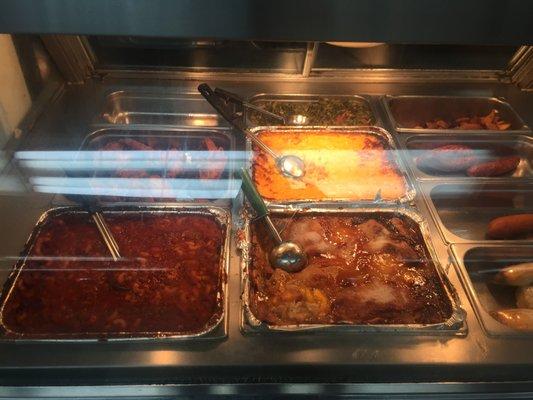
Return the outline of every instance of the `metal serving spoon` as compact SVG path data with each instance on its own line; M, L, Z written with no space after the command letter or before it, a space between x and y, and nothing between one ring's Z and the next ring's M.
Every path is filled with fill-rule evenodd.
M307 256L303 249L296 243L289 241L284 241L270 218L268 210L262 198L255 187L251 178L245 169L241 167L240 174L242 181L242 187L243 191L251 205L256 212L258 218L262 218L268 230L276 245L271 251L269 255L270 264L275 268L279 268L291 273L298 272L307 266Z
M234 127L241 132L259 147L273 158L277 167L281 172L285 176L298 179L305 175L305 166L304 162L300 157L293 155L287 155L281 156L277 154L255 135L248 131L245 126L242 119L243 115L243 109L245 106L268 114L284 121L282 117L246 103L236 95L217 88L214 90L208 85L204 83L198 86L198 90L207 101L214 107L216 111Z

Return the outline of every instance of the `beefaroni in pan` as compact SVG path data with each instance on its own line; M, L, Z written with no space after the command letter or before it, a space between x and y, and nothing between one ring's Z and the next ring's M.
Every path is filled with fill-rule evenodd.
M30 252L11 289L2 310L2 322L10 337L46 338L65 337L126 337L194 335L204 332L218 323L223 313L223 285L225 278L222 263L225 239L225 229L215 216L201 212L179 213L108 213L106 220L120 247L122 259L116 262L109 257L94 225L85 212L64 212L45 219L34 239Z

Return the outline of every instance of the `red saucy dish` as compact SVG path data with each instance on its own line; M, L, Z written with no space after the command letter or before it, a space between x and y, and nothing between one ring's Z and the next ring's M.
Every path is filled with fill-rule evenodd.
M123 260L116 262L111 260L94 224L84 212L67 212L46 218L35 238L27 259L6 298L2 312L2 323L8 336L53 338L58 337L141 337L198 335L206 332L218 324L223 314L223 285L225 281L224 258L225 228L214 215L199 212L175 213L106 213L105 218L118 243Z

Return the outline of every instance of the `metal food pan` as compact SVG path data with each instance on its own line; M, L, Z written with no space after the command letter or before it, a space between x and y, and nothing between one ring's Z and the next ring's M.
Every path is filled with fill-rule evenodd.
M472 136L461 134L450 135L430 134L419 134L417 135L405 135L402 141L403 153L415 177L421 180L440 180L448 178L460 179L460 178L490 181L497 179L520 178L533 179L533 138L523 135L505 135L505 137L497 137L483 134ZM480 163L501 157L517 155L521 160L514 171L501 176L491 177L468 177L464 171L458 172L446 172L420 168L416 162L416 158L435 148L452 144L463 145L471 148L480 158Z
M515 214L533 213L533 186L526 182L504 183L500 182L480 183L473 180L466 181L444 183L438 182L420 182L420 188L426 198L428 206L435 219L444 238L447 243L467 243L485 241L489 243L505 243L509 244L531 243L533 239L518 239L496 240L486 238L486 233L489 222L497 217Z
M492 97L470 97L448 96L420 96L408 95L406 96L384 96L384 104L389 118L394 128L399 132L426 133L430 131L441 133L485 133L489 132L510 133L521 133L529 131L529 128L509 104L503 99ZM496 109L503 120L510 122L512 126L507 130L502 131L480 130L446 129L438 130L419 128L412 128L417 125L434 119L441 118L453 120L460 117L481 116L489 114L492 109Z
M191 163L192 172L185 172L184 176L171 182L171 178L166 176L173 161L168 146L161 150L161 155L154 151L155 160L145 160L146 164L155 165L155 171L160 171L163 175L160 181L162 185L172 182L171 193L177 192L177 197L161 196L160 202L193 201L201 199L223 202L229 202L239 190L238 183L234 178L233 172L243 156L236 149L234 137L229 129L170 128L148 129L141 127L130 128L103 128L90 133L83 141L78 154L78 160L88 157L89 164L94 167L99 164L100 171L90 171L90 166L88 167L89 177L94 178L111 175L110 171L116 169L115 165L121 162L114 159L101 164L98 160L99 155L84 155L84 152L97 150L100 144L110 140L115 140L126 138L145 140L154 138L164 141L178 140L184 145L185 159ZM219 146L223 147L227 156L227 160L225 170L219 179L206 180L206 185L199 185L200 180L196 177L198 169L194 167L194 153L201 141L206 138L210 138ZM142 198L132 196L131 198L125 197L122 202L142 202ZM110 196L101 195L100 200L105 203ZM139 178L144 180L143 185L150 181L149 179ZM203 160L197 160L200 164ZM204 162L211 162L205 159ZM179 196L180 192L184 195Z
M65 214L80 214L86 212L77 207L58 207L50 209L41 215L30 235L24 247L23 256L19 259L5 283L0 298L0 340L63 342L81 342L106 340L111 341L146 341L169 340L219 339L227 336L227 328L228 292L227 279L229 270L230 250L230 238L231 220L229 211L219 207L201 206L155 206L143 207L139 206L119 207L107 207L103 209L104 214L151 214L201 215L213 217L223 229L224 238L220 260L221 287L219 295L221 299L221 316L202 331L195 333L163 332L144 332L134 333L122 332L109 334L105 332L95 333L81 332L77 334L27 334L11 331L3 322L4 308L10 297L21 273L25 268L28 256L31 252L38 236L46 222L50 219Z
M366 125L372 125L383 126L383 122L379 116L376 106L369 95L351 95L329 94L272 94L262 93L253 96L248 100L251 104L258 105L258 103L269 103L273 102L284 103L293 103L306 104L316 102L323 99L355 100L367 107L374 121ZM250 116L254 111L253 110L245 109L245 119L247 126L252 127L259 126L251 121ZM328 126L356 126L354 125L344 125L332 123Z
M236 245L241 255L241 288L242 292L241 313L241 330L245 333L263 333L276 334L299 333L376 333L426 335L466 335L467 331L466 318L466 313L461 307L458 294L448 278L434 248L427 223L422 216L410 208L381 206L377 207L361 207L354 209L326 207L315 203L298 210L280 210L272 211L271 215L282 215L289 216L309 214L342 214L346 216L363 213L395 213L412 220L418 225L428 257L432 260L452 308L451 316L447 321L435 324L358 324L313 324L291 325L269 325L256 318L250 307L250 283L249 272L251 264L251 224L254 220L246 211L237 237Z
M162 91L155 92L131 91L118 91L108 94L105 99L102 111L95 118L93 122L97 124L130 125L151 125L213 127L227 125L212 109L198 93L170 93Z
M387 204L389 205L410 203L414 200L416 193L415 189L410 179L406 168L393 139L389 132L382 128L374 126L366 127L337 127L315 126L301 126L297 127L279 126L263 126L250 129L250 131L253 135L257 135L263 131L273 131L279 134L286 132L302 130L305 131L321 131L326 130L341 133L360 133L369 134L377 137L386 143L390 150L394 151L396 155L393 160L396 165L398 171L404 178L406 189L404 196L394 200L389 201L379 198L368 200L354 200L349 198L343 199L326 199L321 200L313 199L283 200L272 200L265 198L265 202L269 207L282 209L303 206L310 202L313 203L334 204L341 205L350 202L365 205ZM246 146L248 165L248 170L253 178L253 174L254 156L252 142L247 139Z
M522 331L513 329L497 321L489 312L516 307L514 296L514 288L508 286L496 285L490 283L491 274L483 274L485 270L497 270L513 264L533 261L533 247L529 246L501 245L490 245L475 243L477 244L460 244L451 246L455 260L455 264L478 318L486 333L492 336L533 336L533 331Z

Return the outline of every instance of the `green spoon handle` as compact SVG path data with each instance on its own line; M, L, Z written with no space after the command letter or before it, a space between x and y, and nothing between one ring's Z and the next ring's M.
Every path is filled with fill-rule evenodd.
M261 196L258 192L250 176L245 168L240 168L240 176L242 180L242 188L245 195L252 207L255 211L258 218L264 217L269 214L267 207L263 200Z

